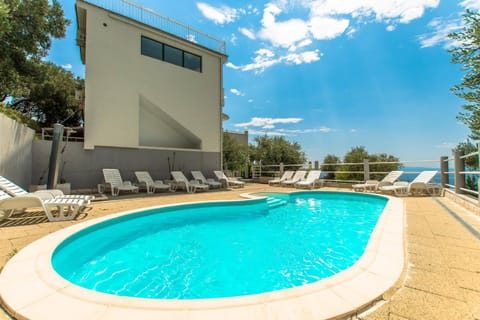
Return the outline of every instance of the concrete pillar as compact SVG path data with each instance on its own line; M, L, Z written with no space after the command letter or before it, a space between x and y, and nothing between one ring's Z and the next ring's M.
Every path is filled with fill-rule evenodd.
M465 187L465 177L462 173L461 175L460 172L465 171L465 165L464 160L459 157L463 156L463 152L459 151L455 151L454 154L454 175L455 193L459 194L464 192L460 189Z
M55 189L58 181L58 174L59 170L61 153L60 150L60 145L63 139L64 127L63 125L56 123L54 126L53 138L50 156L49 168L47 184L47 189Z
M365 181L370 179L370 172L369 165L369 161L368 159L364 159L363 163L364 169L364 179Z
M444 156L442 156L441 158L440 156L440 161L441 179L441 184L443 188L444 186L445 188L446 184L449 184L449 176L448 172L449 170L448 157Z
M284 164L282 163L280 163L279 168L280 177L283 175L284 171Z

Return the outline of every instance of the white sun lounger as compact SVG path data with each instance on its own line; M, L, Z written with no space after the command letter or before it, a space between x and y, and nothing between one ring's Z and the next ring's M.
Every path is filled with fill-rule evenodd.
M237 187L241 188L244 187L245 183L242 181L241 181L227 177L224 173L223 171L215 170L214 173L219 182L224 183L225 183L226 187Z
M286 180L282 182L281 183L282 186L293 186L298 182L304 178L306 174L306 171L304 170L297 170L291 179Z
M135 171L135 174L139 183L145 185L148 194L154 193L158 190L163 191L173 191L172 187L168 184L166 184L161 180L153 180L151 176L148 171Z
M172 171L171 174L174 180L176 185L185 188L185 190L189 193L194 193L198 190L203 190L205 191L209 189L209 185L202 184L195 180L188 181L188 180L183 173L184 172L178 171Z
M52 198L78 199L83 200L86 204L90 204L90 201L96 198L92 195L65 195L61 190L57 189L52 189L40 190L30 193L25 190L13 182L2 176L0 176L0 189L11 195L15 197L18 196L22 196L44 194L41 198L48 198L48 194Z
M118 169L103 169L103 174L106 185L110 187L112 196L118 196L121 191L130 191L136 193L140 190L138 187L133 185L130 181L123 181Z
M222 184L221 182L215 181L212 179L206 179L202 172L200 171L191 171L192 177L196 180L203 184L209 185L212 188L221 188Z
M294 174L294 171L293 171L288 170L283 173L282 177L275 179L269 180L268 183L270 185L281 184L282 181L288 180L292 178Z
M22 211L29 208L42 208L46 215L49 221L65 221L74 219L78 214L81 208L85 206L85 201L81 199L53 198L47 199L43 199L40 197L47 195L40 193L37 196L32 193L27 195L12 197L5 192L0 190L0 211L4 212L2 219L8 218L16 211Z
M318 181L319 181L321 175L321 171L319 170L311 170L305 179L301 180L294 184L295 187L298 188L307 187L311 189L313 189Z
M403 171L390 171L381 181L373 180L368 180L364 183L360 184L356 184L352 185L353 190L356 191L364 191L362 192L371 191L373 192L379 190L380 187L395 184L393 183L399 179L399 178L403 173Z
M392 192L398 195L405 195L409 194L416 195L427 193L431 190L436 189L440 189L438 184L430 184L430 182L439 171L422 171L414 180L406 185L405 183L401 184L398 183L391 186L383 186L379 188L382 192ZM436 188L431 187L434 185Z

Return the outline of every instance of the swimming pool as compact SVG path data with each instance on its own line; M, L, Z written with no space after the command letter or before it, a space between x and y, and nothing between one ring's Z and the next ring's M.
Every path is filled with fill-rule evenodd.
M388 200L383 212L379 216L361 257L350 267L333 275L321 280L287 289L225 298L201 299L149 299L108 294L80 287L60 276L52 266L52 259L61 248L86 232L96 231L103 222L113 226L122 221L141 216L137 211L130 211L77 224L49 235L29 245L14 256L7 264L0 275L0 296L8 310L21 317L36 319L65 319L74 314L79 318L96 318L100 319L121 318L139 318L203 319L207 318L252 319L264 319L268 318L287 319L294 317L301 317L305 319L325 319L355 312L377 299L397 282L402 272L404 264L403 233L403 200L389 197L379 197ZM152 208L146 211L145 217L160 209L163 216L169 216L164 212L186 207L177 205ZM227 202L210 202L202 204L192 203L185 206L200 206L219 207ZM263 200L263 206L283 207L289 204L271 203L273 196L267 201ZM103 243L95 242L82 251L95 251ZM262 200L244 201L245 207L261 205ZM229 278L236 279L238 274L231 273ZM290 199L299 199L293 193ZM269 260L271 256L265 256L265 260ZM331 192L317 192L327 194Z
M219 298L254 294L295 287L318 281L338 273L352 266L362 255L378 219L388 199L380 197L356 194L336 193L301 192L289 194L256 194L268 198L255 201L225 202L187 205L149 210L100 224L82 231L63 242L54 253L52 261L55 270L67 280L85 288L116 295L145 298L168 299L192 299Z

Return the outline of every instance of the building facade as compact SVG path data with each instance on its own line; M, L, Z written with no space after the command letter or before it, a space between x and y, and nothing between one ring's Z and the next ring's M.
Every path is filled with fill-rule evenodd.
M86 156L95 159L95 150L113 148L116 155L128 157L135 161L135 150L149 150L149 154L166 160L176 154L178 163L189 163L174 169L189 170L212 170L221 168L222 138L223 78L223 65L227 59L224 42L127 1L76 0L77 25L77 42L85 69L84 120L84 138L83 149L87 152ZM158 171L158 168L134 168L130 165L130 170L149 170ZM197 166L188 159L201 159ZM95 170L106 163L93 164ZM167 172L161 175L166 178Z

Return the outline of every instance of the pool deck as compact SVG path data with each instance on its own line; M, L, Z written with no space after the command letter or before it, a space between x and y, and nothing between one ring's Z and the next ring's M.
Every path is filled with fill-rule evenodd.
M480 217L471 213L446 198L410 197L405 199L407 219L406 239L408 264L405 278L399 289L386 296L386 300L382 301L365 312L351 318L355 319L480 319L480 241L451 215L444 206L446 206L476 229L480 231ZM245 188L226 191L217 191L194 194L159 194L154 196L143 194L132 197L128 196L106 201L95 202L90 210L78 217L75 221L59 222L48 222L44 214L40 212L23 216L18 214L11 219L0 223L0 268L4 265L13 254L32 242L46 235L77 223L123 211L156 205L173 204L183 202L240 199L239 195L246 192L283 191L288 189L256 184L248 184ZM0 311L0 319L10 319ZM322 190L333 190L324 187Z

